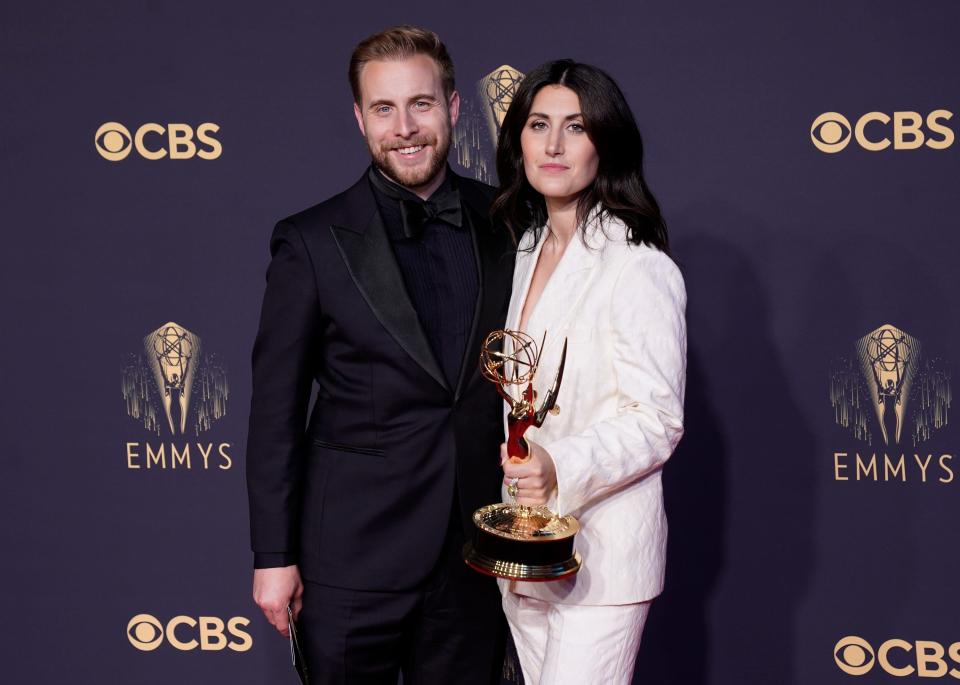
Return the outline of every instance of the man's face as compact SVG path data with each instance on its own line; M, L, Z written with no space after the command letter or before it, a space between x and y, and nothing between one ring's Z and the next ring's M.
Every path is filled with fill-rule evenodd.
M354 106L355 115L376 166L396 182L414 190L429 185L444 167L450 143L452 129L459 116L459 95L454 91L448 99L444 96L439 67L433 59L425 55L416 55L403 60L371 61L364 66L360 74L361 103Z

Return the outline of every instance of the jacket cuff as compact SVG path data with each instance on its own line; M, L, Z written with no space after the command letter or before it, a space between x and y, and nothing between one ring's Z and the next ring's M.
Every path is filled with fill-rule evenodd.
M298 556L294 553L254 553L254 569L284 567L298 564Z

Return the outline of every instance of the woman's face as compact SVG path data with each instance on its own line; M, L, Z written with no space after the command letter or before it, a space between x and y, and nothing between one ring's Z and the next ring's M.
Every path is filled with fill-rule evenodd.
M578 96L573 90L561 85L544 86L536 95L521 135L521 144L525 174L529 184L546 198L564 201L572 201L596 179L599 160L598 154L585 129Z

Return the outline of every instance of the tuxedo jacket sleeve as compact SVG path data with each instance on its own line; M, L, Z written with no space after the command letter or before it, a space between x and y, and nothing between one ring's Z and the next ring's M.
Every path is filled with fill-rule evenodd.
M251 534L256 567L294 564L297 560L298 520L305 423L314 372L311 351L316 349L320 311L312 264L298 228L288 221L281 221L275 228L270 243L271 258L258 332L253 353L253 383L258 391L253 395L249 438L247 451L262 456L247 462L247 478L259 486L250 490Z

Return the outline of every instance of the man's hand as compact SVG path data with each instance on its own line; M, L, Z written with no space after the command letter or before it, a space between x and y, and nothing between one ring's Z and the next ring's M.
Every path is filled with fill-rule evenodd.
M263 612L269 622L285 637L289 637L287 606L291 607L295 620L298 616L302 606L303 585L296 565L283 567L254 569L253 599Z
M529 506L545 505L557 484L555 466L552 458L543 447L531 441L527 441L531 452L526 460L508 456L506 445L501 443L501 463L504 473L504 484L509 486L512 480L517 477L518 492L516 498L518 504Z

